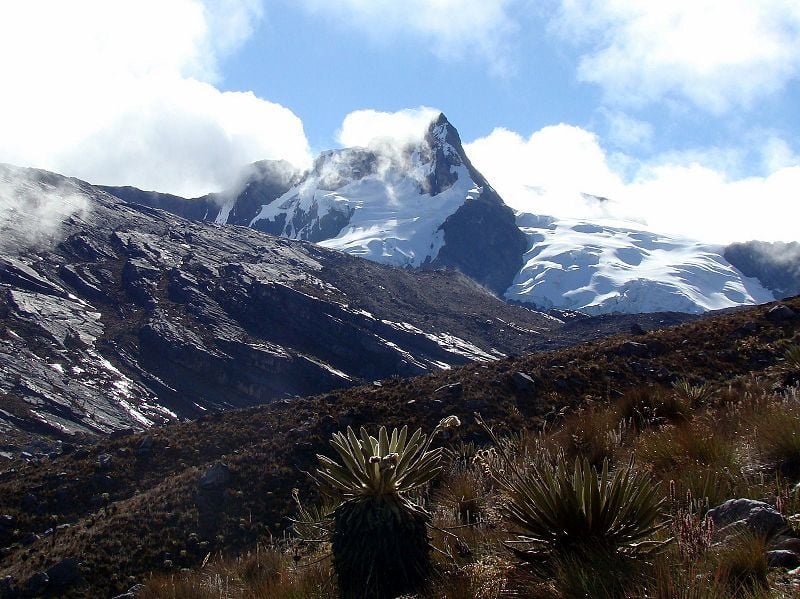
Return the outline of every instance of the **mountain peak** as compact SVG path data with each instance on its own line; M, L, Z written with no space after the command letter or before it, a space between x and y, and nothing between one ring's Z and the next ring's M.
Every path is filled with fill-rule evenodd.
M438 117L431 122L424 141L431 152L433 165L429 190L425 190L433 196L451 183L451 167L464 165L474 183L479 187L491 190L490 186L485 178L473 165L467 156L462 144L460 136L455 126L449 121L444 113L440 112Z

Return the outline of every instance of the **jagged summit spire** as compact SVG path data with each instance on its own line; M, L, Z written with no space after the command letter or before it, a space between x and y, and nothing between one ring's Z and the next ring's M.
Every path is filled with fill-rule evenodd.
M432 125L439 125L450 124L449 121L444 113L445 112L440 112L438 116L432 123Z
M485 177L473 166L464 149L457 129L447 118L444 112L440 112L437 118L432 121L425 137L425 142L436 155L436 162L449 170L449 167L463 164L468 170L471 178L479 187L491 189Z

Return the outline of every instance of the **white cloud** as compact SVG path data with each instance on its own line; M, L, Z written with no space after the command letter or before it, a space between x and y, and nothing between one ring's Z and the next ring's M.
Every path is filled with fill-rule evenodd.
M517 27L509 9L519 0L407 0L400 2L396 0L302 0L302 5L311 12L334 17L346 25L355 27L367 34L373 41L382 42L388 39L404 38L414 33L425 41L425 46L443 59L459 59L479 56L486 60L497 74L507 74L512 67L508 59L508 44Z
M561 191L576 194L582 192L600 195L612 194L619 186L621 181L608 165L605 154L595 134L578 127L561 123L541 129L525 139L517 133L502 128L494 130L489 136L467 144L466 150L474 164L489 180L512 206L527 197L526 188L557 189Z
M635 221L654 231L717 243L754 239L797 241L797 190L800 186L800 160L782 140L770 137L762 142L762 155L776 158L770 165L774 168L764 176L738 177L731 175L742 156L737 151L712 149L664 154L643 162L624 154L607 153L595 134L576 127L563 124L544 128L527 138L501 128L465 147L473 162L511 206L517 210L566 218L611 218ZM588 199L581 192L611 198L607 203Z
M19 0L0 4L0 52L4 93L0 97L0 161L52 170L103 184L126 184L187 195L199 194L227 186L246 163L265 158L283 158L305 167L311 157L301 122L290 110L249 93L219 91L214 85L219 60L245 41L261 12L258 0L130 0L111 2L104 0Z
M800 3L794 0L604 0L561 0L561 10L554 22L555 31L589 49L580 62L578 79L602 85L610 101L636 104L661 99L681 99L714 113L720 113L738 106L748 106L758 99L780 91L787 82L800 74Z
M345 118L337 134L337 139L343 146L350 147L356 146L367 147L389 143L397 146L401 146L421 140L424 136L431 122L440 114L439 110L423 106L415 109L407 109L396 112L382 112L369 109L351 112Z
M600 111L607 121L608 129L608 137L610 141L620 147L625 148L648 147L652 140L654 133L653 126L649 123L632 117L622 112L605 110Z
M762 147L761 152L763 167L767 172L772 172L795 165L800 165L800 155L795 154L787 142L778 136L770 135Z
M89 209L89 204L85 196L78 191L71 182L64 180L55 185L48 181L39 181L33 172L0 166L0 252L10 255L14 255L25 249L47 246L53 242L63 222L70 217L82 217Z

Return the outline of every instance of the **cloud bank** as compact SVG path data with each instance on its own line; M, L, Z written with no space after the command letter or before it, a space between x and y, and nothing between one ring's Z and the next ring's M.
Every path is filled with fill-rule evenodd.
M265 158L283 158L299 166L308 166L310 154L302 123L289 109L246 92L223 92L215 87L219 61L246 41L262 12L258 0L122 0L114 2L103 0L16 0L0 3L0 57L4 90L0 98L0 162L43 168L72 175L98 184L131 185L184 195L197 195L228 186L246 163Z
M63 222L70 217L81 217L89 211L89 201L67 179L54 184L45 180L39 180L35 172L22 169L10 168L0 165L0 253L10 255L15 255L27 249L43 247L53 242L57 236Z
M800 3L794 0L613 0L561 0L559 10L552 20L551 28L559 37L576 43L583 52L578 68L577 79L601 85L608 101L635 105L659 100L687 101L698 108L718 114L737 107L747 106L782 89L788 81L800 75Z
M655 231L716 243L756 239L768 241L791 241L799 239L794 216L797 210L797 191L800 187L800 159L783 139L771 137L761 141L761 155L767 172L763 176L737 177L726 174L736 170L737 152L714 149L665 154L643 161L626 154L608 152L594 133L575 126L562 124L543 128L526 138L512 131L500 129L465 146L470 158L513 209L565 218L607 218L633 221ZM609 198L604 202L585 197L583 193Z
M395 112L384 112L368 109L351 112L345 118L337 134L337 141L345 147L351 147L356 146L367 147L389 143L400 146L420 141L426 132L431 122L439 115L441 111L430 107L423 106L412 109L407 109Z

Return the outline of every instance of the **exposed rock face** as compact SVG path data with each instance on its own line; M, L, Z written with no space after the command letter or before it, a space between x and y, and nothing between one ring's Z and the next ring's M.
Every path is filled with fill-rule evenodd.
M783 304L777 304L767 311L766 318L774 322L781 322L794 319L798 316L791 308Z
M153 191L147 191L129 186L118 187L108 186L97 186L97 188L107 192L127 202L139 204L150 207L159 208L174 214L190 220L209 220L213 222L220 213L221 207L211 195L189 199L170 194Z
M745 243L734 243L725 248L724 255L726 259L746 276L756 278L768 289L772 291L777 299L800 295L800 243L796 242L791 243L750 241Z
M200 478L198 482L198 485L201 490L212 490L224 488L228 484L231 475L229 467L223 463L216 463L207 470Z
M307 395L395 375L415 375L475 360L490 360L539 343L548 344L546 332L562 326L558 320L524 308L505 304L458 273L416 272L384 266L305 243L266 235L250 229L189 221L136 203L128 204L85 183L36 170L1 167L0 178L24 180L33 198L56 184L85 200L89 209L64 221L48 243L0 256L0 427L13 451L37 436L63 437L78 433L95 434L142 428L176 418L193 417L211 409L251 405L297 395ZM244 186L253 197L276 176L266 166ZM498 328L482 326L490 317L514 324ZM359 168L370 169L368 155Z
M244 226L248 226L264 204L268 204L286 192L299 180L301 173L285 161L263 160L252 164L245 168L240 176L240 181L231 189L222 193L211 193L201 197L189 199L169 194L152 191L145 191L129 186L121 187L95 186L127 202L162 209L189 220L200 221L222 222Z
M504 302L465 276L454 271L416 270L386 266L308 243L266 235L252 229L191 221L137 203L129 204L84 182L36 170L0 166L0 180L25 180L26 201L34 202L54 188L83 202L85 209L64 219L43 241L0 254L0 429L5 440L0 455L20 454L36 440L35 453L52 453L54 438L65 440L75 434L127 433L178 418L192 418L208 411L248 406L296 396L309 395L384 378L422 374L473 361L489 361L505 355L558 347L627 329L631 323L623 317L573 319L567 326L558 318ZM37 222L0 223L2 239L24 239ZM253 194L271 176L267 167L248 183ZM360 171L372 168L367 150L349 164ZM649 327L685 320L654 316ZM437 175L429 184L442 187L448 182ZM151 443L140 449L145 456L154 451Z
M517 228L512 210L505 206L492 188L483 190L477 198L466 202L441 225L445 242L435 259L430 264L434 267L452 267L469 276L500 295L507 289L523 265L522 256L527 248L524 234Z

